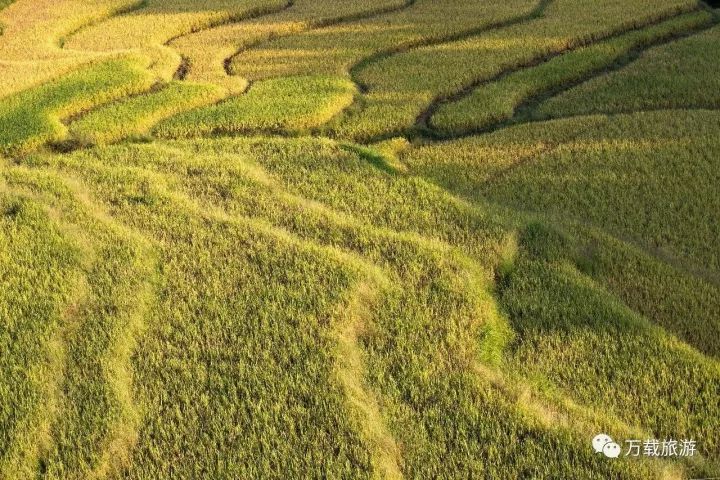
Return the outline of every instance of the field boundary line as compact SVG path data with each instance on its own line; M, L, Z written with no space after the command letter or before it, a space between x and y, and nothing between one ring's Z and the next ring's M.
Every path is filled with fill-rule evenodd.
M574 41L564 49L539 56L527 62L505 69L492 77L475 81L465 87L450 95L436 97L430 104L417 118L414 126L408 130L410 136L425 136L433 140L451 140L493 132L502 128L519 122L510 119L491 126L456 134L443 134L437 131L430 123L433 116L442 105L460 100L470 95L477 88L497 82L510 75L539 66L561 56L598 43L616 38L634 31L658 25L684 14L701 11L699 7L675 9L643 22L634 21L621 26L610 32ZM707 25L701 26L678 35L665 36L644 46L635 47L630 51L639 50L638 55L649 48L676 40L699 32L714 26L717 22L710 21ZM542 96L536 95L516 107L514 118L523 105ZM619 69L635 60L630 60L624 65L615 67ZM610 65L599 71L601 73L606 71ZM597 76L598 70L594 70L592 76ZM578 84L588 81L583 78ZM620 58L629 57L629 53Z
M423 39L376 52L356 62L349 67L348 71L352 79L358 86L363 94L370 91L369 87L356 79L359 72L370 65L393 56L421 48L428 47L465 39L471 37L481 35L490 31L506 28L518 24L523 23L542 16L547 7L555 0L539 0L538 4L528 13L519 15L511 18L476 27L441 37L429 38Z
M288 9L294 4L294 0L290 0L280 7L264 7L260 6L249 9L245 12L230 16L230 17L210 23L200 28L179 34L172 37L163 43L163 46L171 49L176 52L171 43L187 36L226 25L247 21L278 13ZM189 61L185 57L181 56L182 61L175 73L174 79L178 80L184 80L190 68ZM187 67L183 73L183 66Z
M489 131L480 131L473 133L466 133L450 138L442 138L440 142L450 141L489 134L511 127L537 124L548 122L577 119L599 116L611 118L616 116L663 112L673 112L677 111L684 112L704 111L711 112L720 112L720 104L716 105L686 105L678 107L658 107L638 109L632 109L612 111L595 111L591 112L556 116L540 117L534 118L530 116L524 120L518 120L514 122L500 125Z
M401 468L400 451L395 439L386 426L376 397L363 379L366 369L364 358L365 354L358 340L369 327L372 307L376 304L381 291L387 282L380 272L373 272L372 279L359 282L336 314L336 321L340 323L333 332L337 350L337 358L334 368L335 376L342 386L348 406L353 411L352 415L357 417L359 428L369 444L373 466L377 471L377 478L400 480L404 478Z
M142 9L146 7L149 0L136 0L135 2L116 9L101 17L88 22L59 37L56 41L56 45L61 49L69 52L78 50L66 49L65 46L67 40L71 37L76 35L85 29L94 27L112 18L129 14Z
M653 259L679 272L687 275L720 290L720 273L705 268L697 264L696 260L681 257L674 251L663 252L641 241L641 240L614 230L609 230L602 226L586 222L579 218L569 216L565 217L556 213L541 212L523 209L488 197L480 193L481 200L489 205L512 211L516 214L540 220L559 227L575 226L586 230L591 233L598 232L614 239L635 249ZM522 165L518 164L511 166L499 173L503 174ZM720 363L720 360L706 354L692 346L704 356ZM631 310L639 315L635 310L626 305ZM440 188L444 188L441 184L437 184ZM460 197L465 199L464 195Z
M329 19L320 20L316 22L308 21L307 28L277 35L244 45L223 61L226 73L232 76L231 65L233 60L244 52L257 47L262 44L275 39L289 37L306 32L334 26L339 24L368 19L379 16L401 11L412 7L418 0L406 0L403 4L396 6L390 6L370 11L351 14ZM293 0L287 8L288 9L295 5L295 1Z

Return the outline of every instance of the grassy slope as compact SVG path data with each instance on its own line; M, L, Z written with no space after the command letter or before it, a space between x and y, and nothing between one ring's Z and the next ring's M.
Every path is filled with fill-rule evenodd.
M559 89L566 85L583 79L610 66L627 55L634 49L701 27L708 26L714 17L709 13L704 11L680 16L663 23L638 31L634 31L606 41L577 49L534 67L514 72L496 81L482 85L463 98L453 102L442 105L437 112L430 120L431 127L446 135L455 135L480 130L512 118L518 106L536 96Z
M716 342L720 315L714 185L718 178L717 113L699 110L570 119L515 127L494 134L414 148L397 139L372 148L315 138L254 138L165 141L88 149L66 155L40 153L0 165L0 233L1 312L0 337L12 353L0 363L0 458L0 477L19 478L43 474L49 478L309 478L557 477L680 478L718 475L720 367ZM316 76L257 81L248 95L164 121L156 131L169 138L264 129L296 132L320 126L349 103L355 90L348 80ZM321 58L344 61L477 25L477 16L455 15L440 23L431 3L418 3L417 8L269 42L270 47L327 44L328 37L358 48L323 51ZM150 78L138 71L133 78L120 63L86 71L21 95L5 104L5 115L59 128L58 118L132 90ZM696 438L702 459L610 462L593 454L587 443L599 430L621 438ZM175 108L173 84L168 89L107 106L70 126L97 138L156 121L158 109ZM519 11L518 5L504 4L481 20ZM31 137L14 135L5 142L13 153ZM323 73L311 55L293 66ZM266 68L283 70L284 51ZM413 19L414 29L392 29ZM247 54L234 63L248 69Z
M712 221L712 213L720 207L715 191L715 181L720 173L715 157L719 147L714 138L719 117L717 113L699 110L687 112L659 112L618 117L610 121L595 117L558 124L556 130L569 132L570 140L520 166L501 173L485 185L487 197L508 205L595 224L624 237L630 237L642 244L715 271L720 271L720 250L718 225Z
M166 118L201 105L216 102L229 93L243 93L248 85L246 80L236 76L228 76L223 61L237 51L238 46L260 41L264 39L374 12L403 4L378 2L371 5L348 3L339 9L336 4L318 3L309 4L300 2L290 12L278 4L279 12L259 16L261 23L251 22L224 23L215 28L204 29L178 37L169 43L187 62L184 80L205 82L200 84L171 83L165 88L100 109L75 123L71 129L73 136L81 143L105 143L147 133L154 125ZM350 99L345 95L335 99L331 86L323 86L323 79L309 79L308 85L296 85L303 80L299 79L256 85L250 96L237 100L231 100L221 107L214 107L199 113L194 112L183 116L172 124L177 125L188 120L205 125L192 135L241 130L256 130L303 129L318 126L326 121L335 113L346 106ZM292 101L299 105L307 102L310 96L309 109L317 102L316 119L300 122L299 117L310 115L307 109L302 107L296 112L288 114L296 119L278 121L267 113L270 107L267 103L269 94L282 100L284 109L291 97L299 96ZM234 119L233 116L244 117L249 107L251 119ZM214 55L208 55L210 47ZM259 90L262 97L255 96ZM263 109L266 113L258 115Z
M246 83L244 78L235 76L229 76L226 70L225 62L242 50L272 38L293 34L330 23L360 15L364 15L390 8L396 8L405 4L404 0L345 1L339 2L328 0L298 0L274 13L261 16L246 22L235 22L183 36L173 41L169 44L188 60L189 68L187 79L192 81L213 83L227 87L231 93L239 93L238 85Z
M152 81L151 77L132 60L119 60L102 63L82 69L53 82L20 93L0 101L0 120L5 127L0 133L0 152L12 155L26 153L39 147L47 142L63 140L68 132L61 120L96 105L142 91L149 87Z
M546 375L556 386L548 391L533 381L527 385L539 400L530 402L496 379L525 369L513 366L526 355L514 345L506 367L489 376L476 361L499 363L507 336L486 289L489 268L505 250L507 231L486 211L461 203L424 181L387 172L332 143L306 140L256 140L118 148L41 161L79 178L107 213L157 242L164 277L152 318L158 329L149 331L139 349L147 354L135 360L139 389L152 411L141 429L129 476L160 475L176 447L184 451L183 462L174 461L175 474L204 471L217 475L282 471L295 475L339 474L341 466L330 462L320 431L324 414L307 417L297 410L297 394L281 395L261 379L272 379L275 386L287 375L291 393L317 368L310 357L295 366L303 375L293 376L280 352L333 352L332 344L289 344L269 357L252 349L252 345L286 345L289 330L297 337L299 325L281 319L298 318L293 306L339 291L353 291L333 273L332 288L308 272L314 262L300 252L319 248L321 265L336 262L362 274L379 291L367 331L359 340L367 353L367 380L383 405L382 418L403 452L398 462L407 475L429 476L450 471L459 476L490 471L499 476L600 471L611 467L624 476L655 476L650 465L601 463L582 447L584 437L598 427L620 434L630 431L624 424L661 431L677 428L676 419L624 400L632 395L657 399L658 384L609 382L580 368L573 379L558 377L551 362L537 362L536 375ZM659 373L671 368L691 369L692 377L663 386L690 409L704 400L707 412L714 412L710 398L692 396L694 385L712 386L718 382L715 364L699 370L690 366L709 362L671 339L653 346ZM627 310L623 320L635 325L621 341L599 337L612 350L588 359L598 346L583 343L584 329L567 328L576 355L587 365L599 365L611 358L626 359L616 348L628 342L638 345L638 359L658 333ZM600 408L591 395L609 391L612 416L574 414L573 426L547 422L548 411L565 412L568 402L548 392L561 390L576 402ZM227 392L244 397L230 385L245 385L287 414L251 418L226 402ZM375 472L378 455L350 439L368 434L351 422L346 442L354 476ZM302 437L314 445L290 443L307 452L306 463L274 443L274 433L286 421L315 433ZM624 311L611 297L581 279L582 297L595 296L593 311ZM190 352L205 352L209 339L225 356L212 357L206 382L198 385L197 362ZM343 389L330 371L311 381L325 385L306 398L316 400ZM587 310L575 310L584 302L552 302L567 321L584 322ZM264 464L246 463L260 445L273 445L279 460ZM266 358L261 371L244 369L236 381L226 362L250 365L248 355ZM538 296L525 288L503 291L503 302L527 302ZM711 418L690 419L682 432L700 436L712 423ZM545 263L539 262L540 270L518 268L526 282L544 282ZM245 434L242 447L228 436L227 424L238 425ZM542 331L516 337L531 343L553 340ZM353 416L338 396L327 412ZM334 337L332 321L316 325L327 343ZM560 283L574 285L579 274L559 271ZM257 267L264 275L251 282L227 281L237 275L253 278ZM262 232L244 249L236 246L255 230ZM210 437L195 437L198 425L210 425ZM257 323L267 309L272 307L274 323ZM265 251L277 235L285 239L276 251ZM314 310L303 323L330 315ZM169 403L187 413L181 416L160 405ZM219 464L207 452L226 452ZM373 280L376 267L389 281ZM502 439L503 449L490 447L492 439ZM446 422L438 422L440 413L453 412ZM374 202L379 192L392 201ZM280 291L296 300L284 303ZM246 318L242 329L232 318ZM333 365L332 356L317 365ZM257 436L246 434L252 424Z
M718 79L720 75L717 62L712 61L720 52L720 27L716 27L704 33L647 51L640 59L622 70L594 79L549 100L538 108L538 115L545 117L552 117L593 113L615 113L644 110L682 108L718 108L720 104Z
M458 140L424 148L407 157L409 168L463 195L486 199L545 216L560 222L578 222L604 229L645 249L657 258L684 268L699 278L667 283L669 276L648 272L629 290L644 294L630 303L643 305L642 310L704 351L717 356L717 350L707 335L707 329L716 330L718 308L712 298L717 287L717 226L711 215L717 208L713 185L717 176L717 163L713 157L718 145L713 139L716 113L697 111L680 115L659 112L612 118L586 117L509 128L488 136ZM675 290L694 300L682 302L673 294L660 301L664 290ZM612 267L613 271L627 278L620 268ZM622 297L631 297L628 290Z
M36 470L41 448L48 443L50 426L57 406L58 374L62 367L63 353L57 339L68 315L66 306L77 300L79 251L54 224L38 201L11 194L4 189L0 201L2 211L0 245L0 270L3 280L3 287L0 291L0 310L3 320L0 337L4 354L0 363L0 395L2 402L0 417L0 473L11 478L28 478Z
M138 9L122 15L114 16L105 21L81 30L64 42L67 49L84 51L107 52L130 49L137 49L153 59L152 69L159 77L169 81L173 76L181 63L181 56L165 44L178 37L198 30L252 15L258 12L269 11L285 5L284 0L244 0L240 1L218 0L148 0Z
M3 478L26 478L38 468L47 472L48 478L102 477L112 470L117 470L128 457L128 450L135 441L135 432L140 418L138 408L132 398L132 372L129 364L136 337L143 329L147 303L151 289L154 261L143 241L103 216L83 198L78 198L72 185L54 175L15 169L4 178L10 183L23 185L16 195L34 200L41 215L36 222L39 226L51 225L61 233L75 253L70 256L58 254L69 263L67 269L76 278L69 291L72 295L57 306L61 314L51 341L37 357L55 355L54 369L47 372L53 379L47 383L55 388L47 394L38 410L45 415L43 429L7 451L6 463L0 467ZM37 328L44 325L42 314L26 316L10 310L11 318L25 318L29 327ZM58 287L36 281L34 295L42 294ZM53 259L44 253L37 260L53 265ZM21 271L16 275L21 281L29 277L29 271ZM18 468L18 458L26 461L22 468ZM25 361L33 361L30 355L21 358Z
M244 133L257 131L274 132L302 132L319 126L325 123L351 103L356 89L352 83L341 78L315 76L311 77L290 77L256 82L245 96L234 97L216 105L194 110L178 115L159 124L154 131L157 136L172 138L200 136L222 133Z
M331 75L346 74L350 67L379 52L392 51L476 29L489 24L515 17L521 12L531 11L536 2L525 0L514 0L500 4L476 1L464 2L457 0L445 2L441 5L431 1L419 0L405 9L377 17L332 26L270 41L242 52L233 58L231 69L232 73L251 79L260 79L285 75L326 73ZM343 48L328 49L327 45L335 45ZM444 18L443 22L437 22L438 18Z
M71 124L69 128L70 134L74 139L83 144L103 144L117 141L125 138L147 134L155 124L182 111L214 102L222 98L222 90L211 85L182 82L172 82L156 91L148 93L107 105L96 109Z
M0 24L4 25L3 39L0 43L0 59L5 61L0 66L0 72L3 80L0 84L0 98L16 93L58 77L81 66L99 59L97 55L83 52L66 52L61 47L63 36L89 23L97 21L133 4L133 0L100 0L90 3L74 0L20 0L13 3L0 12Z
M613 0L599 1L556 0L546 5L542 14L513 25L437 45L431 45L388 57L359 70L355 77L370 90L363 98L358 110L347 116L333 131L337 135L363 140L401 134L412 125L434 99L447 97L479 81L487 80L521 65L533 63L545 57L583 44L603 36L676 13L678 9L694 8L695 3L682 0L656 1L650 9L646 0L629 2Z

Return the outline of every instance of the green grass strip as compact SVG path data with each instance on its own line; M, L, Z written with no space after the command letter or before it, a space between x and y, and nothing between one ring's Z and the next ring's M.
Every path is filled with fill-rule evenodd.
M70 134L82 144L106 144L126 138L145 134L157 123L177 113L204 105L217 100L222 97L222 89L210 85L182 82L172 82L160 90L128 99L97 109L70 125Z
M303 76L273 79L256 83L248 93L217 105L188 112L161 123L154 131L158 136L171 138L203 136L218 133L235 133L256 131L301 133L323 124L352 103L356 88L350 81L336 77L316 76Z
M720 67L716 61L720 47L720 26L716 26L701 33L650 49L633 63L619 70L598 77L568 90L542 103L533 114L541 118L549 118L597 113L622 113L635 111L678 108L720 108Z
M575 50L534 67L512 73L495 82L485 84L473 90L471 94L457 101L443 105L431 119L431 125L445 135L455 135L484 129L494 124L511 119L520 105L532 97L566 84L579 81L588 75L607 67L620 59L632 50L709 24L713 18L710 13L703 11L683 15L658 25Z
M113 60L76 71L65 77L33 89L22 92L0 102L0 124L4 126L0 133L0 153L13 155L26 153L39 147L46 142L63 140L67 131L61 120L99 104L140 92L150 87L152 81L151 76L129 60Z

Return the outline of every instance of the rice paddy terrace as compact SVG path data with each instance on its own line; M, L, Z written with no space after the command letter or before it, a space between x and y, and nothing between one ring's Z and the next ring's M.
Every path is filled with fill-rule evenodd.
M707 3L684 0L0 0L0 479L511 478L699 478L720 476L720 13ZM625 456L625 439L693 439L695 455ZM594 453L589 440L602 431L624 447L619 459Z

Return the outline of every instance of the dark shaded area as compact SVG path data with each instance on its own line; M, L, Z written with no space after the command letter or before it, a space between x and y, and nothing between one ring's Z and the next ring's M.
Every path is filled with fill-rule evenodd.
M82 143L75 139L68 139L52 142L47 145L49 150L54 153L62 154L71 153L83 147Z
M705 3L714 8L720 8L720 0L705 0Z
M189 59L185 56L181 56L182 60L175 73L173 78L180 81L185 80L189 71L190 67Z

